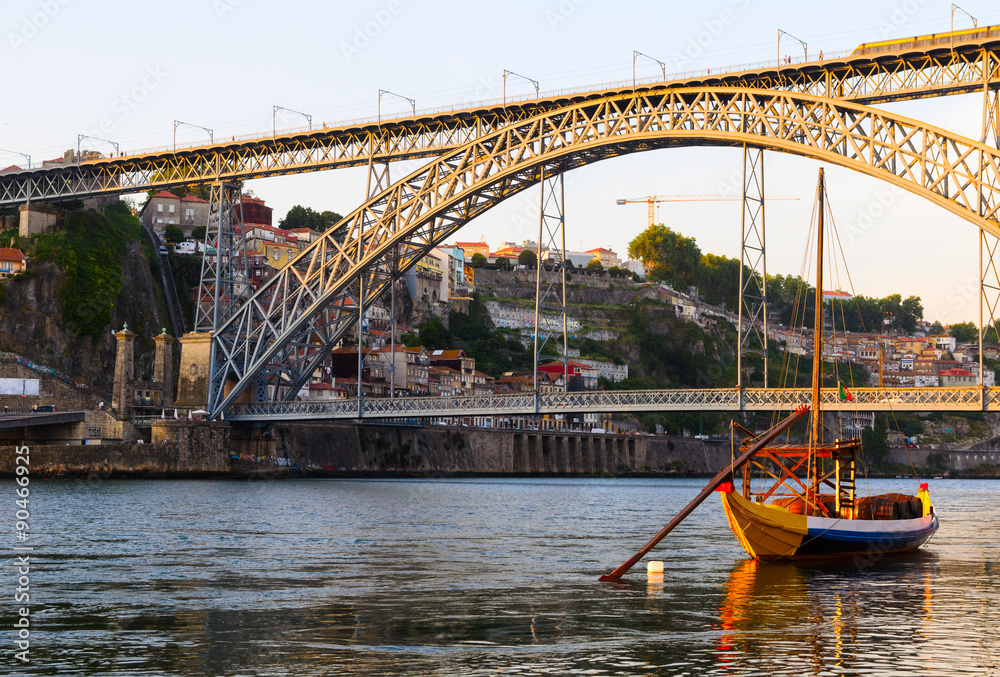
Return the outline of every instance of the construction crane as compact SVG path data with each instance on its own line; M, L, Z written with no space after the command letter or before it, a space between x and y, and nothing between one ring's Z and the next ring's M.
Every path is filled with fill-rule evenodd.
M640 198L624 199L617 199L616 204L621 205L636 203L648 203L648 225L652 226L655 221L655 204L664 202L704 201L708 202L725 201L742 201L743 197L733 195L710 194L706 195L666 195L648 196ZM764 201L777 200L800 200L798 196L786 196L766 196Z

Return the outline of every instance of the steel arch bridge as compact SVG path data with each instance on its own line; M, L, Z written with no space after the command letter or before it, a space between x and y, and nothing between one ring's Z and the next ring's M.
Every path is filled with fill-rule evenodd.
M749 146L800 155L846 167L891 182L969 220L983 231L1000 236L996 213L1000 202L1000 153L985 144L866 106L819 96L769 90L704 87L627 93L569 104L514 122L450 151L369 200L302 252L219 327L213 339L213 364L209 398L211 415L217 416L254 384L259 401L265 381L290 400L357 317L346 309L351 298L366 304L379 296L393 275L403 271L469 221L509 197L539 182L541 177L628 153L680 146Z
M909 50L900 54L854 56L789 66L769 65L732 72L678 78L664 82L619 82L599 88L558 92L535 99L499 102L487 106L429 111L390 120L372 119L353 124L234 139L213 144L174 148L168 147L38 169L11 172L0 176L0 206L99 195L131 193L197 183L241 180L364 165L369 163L435 157L529 118L587 102L639 93L654 95L664 89L702 87L768 89L868 104L883 103L995 90L1000 86L1000 41L994 37L966 43Z

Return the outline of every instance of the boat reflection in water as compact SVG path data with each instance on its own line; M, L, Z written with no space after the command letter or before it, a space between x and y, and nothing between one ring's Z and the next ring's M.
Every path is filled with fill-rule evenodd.
M929 656L938 668L957 667L970 659L956 648L945 652L932 622L933 599L931 583L936 566L936 557L923 553L900 556L876 569L861 571L854 567L807 569L789 562L762 563L758 560L743 560L730 573L720 609L720 633L716 654L716 668L723 674L779 674L798 675L843 674L859 670L868 671L877 666L898 670L911 665L918 671L926 670ZM924 643L928 651L922 655L915 644Z

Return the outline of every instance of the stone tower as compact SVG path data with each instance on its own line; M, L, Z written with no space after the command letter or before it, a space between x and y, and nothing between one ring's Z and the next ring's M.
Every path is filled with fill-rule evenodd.
M134 403L134 342L137 335L129 330L126 323L123 329L115 334L117 342L117 348L112 399L112 409L120 415L124 415L127 408Z
M165 328L162 333L154 338L156 346L155 352L153 382L162 384L162 397L161 402L164 407L174 402L175 393L175 381L173 367L173 347L174 337L167 335Z

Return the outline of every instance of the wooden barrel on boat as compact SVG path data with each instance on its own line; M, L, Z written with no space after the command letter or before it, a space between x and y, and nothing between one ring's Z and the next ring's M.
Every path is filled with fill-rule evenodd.
M911 518L915 519L923 516L923 506L922 501L918 498L912 498L910 501Z
M861 497L856 499L855 506L855 519L864 520L875 520L873 503L871 497Z
M874 516L876 520L895 520L900 519L899 510L899 504L891 498L883 496L872 497L873 510Z

